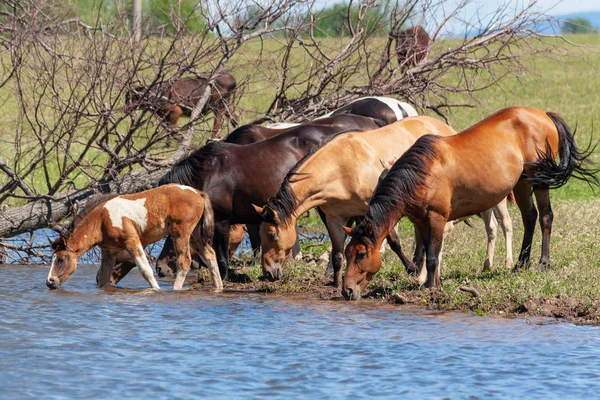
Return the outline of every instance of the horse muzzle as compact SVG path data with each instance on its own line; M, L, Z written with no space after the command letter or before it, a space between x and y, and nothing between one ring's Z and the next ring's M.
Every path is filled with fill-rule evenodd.
M269 269L271 270L265 270L263 273L264 277L268 280L272 282L276 281L281 279L283 274L281 265L274 265Z
M360 287L357 285L353 287L347 286L342 289L342 294L345 300L360 300L361 296L360 292Z
M47 287L52 290L55 290L60 288L60 281L59 279L55 277L50 277L52 278L48 278L46 282Z

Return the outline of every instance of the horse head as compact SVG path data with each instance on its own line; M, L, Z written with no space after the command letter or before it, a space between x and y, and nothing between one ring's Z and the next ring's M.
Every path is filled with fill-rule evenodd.
M280 219L278 212L268 205L264 207L253 206L257 212L262 216L262 222L260 226L260 232L262 256L262 265L264 277L271 281L279 280L282 276L282 267L285 260L289 257L296 242L297 236L295 228L295 224L291 221Z
M382 239L376 242L371 240L372 232L372 227L370 223L363 223L352 229L347 227L343 227L346 233L352 238L346 247L345 254L347 262L347 268L343 279L342 294L346 300L360 300L362 290L366 287L376 272L380 269L382 261L379 249L381 245Z
M76 269L78 256L77 251L71 248L68 244L68 237L61 236L51 243L54 254L53 260L51 266L47 279L46 284L50 289L58 289L62 283L64 283Z

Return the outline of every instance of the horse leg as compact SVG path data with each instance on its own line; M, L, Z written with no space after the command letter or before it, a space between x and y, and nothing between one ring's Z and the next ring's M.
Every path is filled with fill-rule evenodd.
M215 291L223 291L223 284L219 270L216 254L212 247L210 245L201 246L198 250L198 254L202 260L208 267L212 282L215 288Z
M133 240L127 240L125 244L126 249L134 259L136 264L145 280L149 283L153 290L154 289L159 290L160 288L155 278L151 267L148 262L146 255L142 246L137 238Z
M332 246L331 257L331 263L333 267L333 287L339 288L342 278L343 253L346 234L342 227L346 219L333 218L330 216L327 220L327 227Z
M424 242L426 255L427 280L425 286L428 288L437 288L441 289L440 269L439 267L444 238L444 230L447 221L439 214L431 212L428 218L428 229L425 230L426 233Z
M417 274L419 271L417 266L411 261L408 258L403 252L400 243L396 230L392 229L389 233L387 237L387 241L392 249L398 256L402 262L405 267L408 274Z
M524 233L522 245L518 261L513 271L526 267L530 259L531 247L534 231L538 213L533 202L532 196L531 185L528 183L523 181L519 181L513 190L514 196L521 213L524 229Z
M216 253L219 270L222 278L226 280L228 277L229 253L229 228L230 226L228 221L220 221L215 223L215 229L213 243L213 247Z
M296 237L296 241L292 249L292 258L295 260L301 260L302 256L301 252L300 241L299 234L298 236L299 228L298 223L295 224Z
M507 200L506 198L500 202L494 209L496 213L496 217L502 229L505 238L506 246L505 266L509 269L513 266L512 240L513 234L513 228L512 221L509 214L507 206Z
M260 233L260 224L247 224L246 226L251 246L253 252L254 260L254 264L260 264L260 258L259 258L261 246Z
M542 251L538 270L543 271L549 264L549 253L551 230L552 230L553 214L551 207L549 193L549 189L535 189L534 192L539 213L539 221L542 232Z
M174 283L173 290L182 290L183 285L191 264L190 243L190 235L185 232L181 233L177 233L171 232L177 257L177 267L176 278Z
M415 248L413 262L419 270L418 274L417 281L419 285L424 285L427 279L427 270L424 264L425 260L425 252L424 239L422 234L416 224L414 226Z
M495 217L492 208L484 211L480 214L484 222L487 236L487 245L486 258L483 267L483 271L490 271L493 263L497 233L498 224Z
M182 108L179 106L173 106L169 111L167 115L167 117L169 124L172 129L175 129L177 125L178 120L183 112Z
M221 129L223 117L223 110L219 108L213 110L214 112L215 117L214 122L212 133L212 138L218 137Z
M112 254L102 248L101 253L101 264L96 278L97 286L100 288L108 287L111 283L112 274L116 259L116 254Z

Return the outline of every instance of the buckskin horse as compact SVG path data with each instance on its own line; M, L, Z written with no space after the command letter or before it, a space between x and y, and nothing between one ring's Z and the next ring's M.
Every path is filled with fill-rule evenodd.
M339 115L318 124L304 124L266 140L246 145L240 145L216 141L209 143L174 165L172 169L159 180L159 184L176 183L192 186L207 193L211 199L215 215L215 237L213 243L222 276L226 276L229 258L228 247L230 224L260 224L260 217L251 204L263 204L276 193L287 173L304 155L317 146L326 138L345 131L370 130L378 128L382 123L366 117L351 115Z
M181 115L191 116L191 112L205 92L209 79L202 77L184 78L173 81L168 81L149 87L139 86L129 91L126 97L126 106L130 108L143 108L154 112L161 118L165 118L173 129L175 128ZM230 96L236 87L236 82L233 76L226 71L217 75L213 84L210 97L202 112L204 114L212 111L215 116L213 128L213 137L217 135L221 128L224 115L232 124L236 128L237 122L231 106L228 101Z
M423 116L405 119L371 132L347 133L341 136L337 136L314 152L304 157L288 174L276 195L270 199L264 207L254 207L262 216L261 230L262 264L264 275L271 280L278 279L282 276L281 270L297 235L295 228L297 218L311 208L318 207L326 214L326 222L333 249L331 256L334 269L333 283L337 288L341 280L345 234L342 227L349 218L366 215L369 200L383 171L411 146L421 136L431 133L442 136L457 134L451 127L431 117ZM416 273L416 268L402 253L395 229L391 229L387 237L388 242L407 268ZM492 210L488 210L485 220L490 242L495 242L495 228L491 218ZM507 215L506 206L503 202L501 215ZM487 251L493 255L494 248L489 246Z
M353 229L345 228L351 239L346 248L347 269L343 281L343 296L347 299L359 299L362 291L381 266L381 258L377 250L391 227L406 215L416 227L421 242L415 253L416 259L426 257L427 280L426 287L440 288L439 255L442 247L444 227L448 221L475 214L491 207L507 196L512 190L521 213L524 227L523 242L515 271L529 264L532 239L538 214L533 201L534 194L539 212L539 220L542 233L542 248L539 269L543 270L549 263L549 247L553 216L548 190L562 186L573 176L594 185L600 184L596 175L598 170L585 165L591 151L580 151L575 144L573 132L558 114L527 107L509 107L501 110L477 124L454 136L444 137L429 135L421 137L394 165L373 194L365 219Z
M144 246L155 242L170 234L173 239L177 258L177 273L173 289L181 290L191 263L191 251L197 253L208 266L216 290L222 290L222 284L214 251L211 246L214 230L214 218L210 200L207 195L192 187L180 185L167 185L134 194L102 196L98 201L91 204L74 220L71 231L65 236L61 236L52 243L54 256L46 283L50 289L58 289L76 269L78 257L97 245L102 249L102 258L97 280L98 287L104 287L110 284L117 253L126 250L135 261L142 275L153 289L160 289L144 251Z

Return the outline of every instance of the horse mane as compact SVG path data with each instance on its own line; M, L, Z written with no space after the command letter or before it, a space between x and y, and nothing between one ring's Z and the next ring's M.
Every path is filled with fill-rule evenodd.
M164 175L158 181L158 186L173 183L186 185L196 187L197 180L202 178L206 173L212 171L215 160L221 157L226 151L227 145L221 141L212 141L207 144L186 157L180 160Z
M327 137L303 156L287 174L282 183L276 195L270 198L264 208L262 217L265 222L274 223L274 215L267 211L268 208L276 212L280 221L287 223L295 215L294 210L297 206L298 200L291 187L291 183L295 182L293 177L305 175L297 170L313 155L325 145L343 133L352 132L358 132L362 129L352 129L354 130L343 131L331 136Z
M67 236L71 234L76 226L93 210L100 205L120 195L116 193L108 193L106 194L102 194L93 198L86 203L82 210L77 213L69 225L66 227L64 236Z
M380 226L391 218L391 214L396 213L398 209L404 210L408 207L418 206L417 193L419 187L425 185L425 181L429 174L431 162L437 158L437 151L435 144L441 137L433 135L425 135L417 140L414 145L401 156L392 167L385 178L379 182L370 201L367 214L362 222L354 228L354 233L360 237L364 237L371 245L375 244L377 237L374 226Z
M243 136L251 132L255 125L251 124L246 124L248 125L244 125L237 128L226 136L222 141L222 142L229 143L237 143L241 138Z

